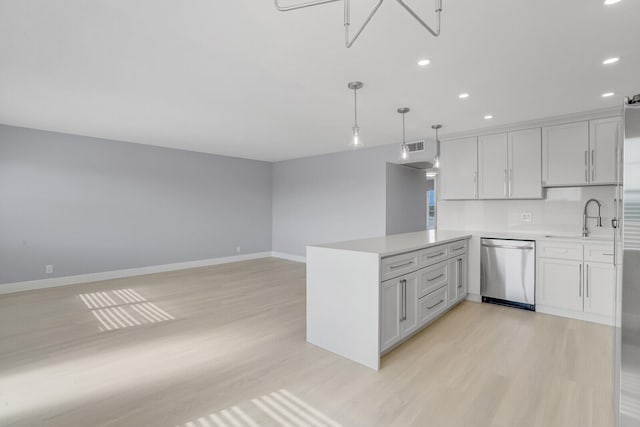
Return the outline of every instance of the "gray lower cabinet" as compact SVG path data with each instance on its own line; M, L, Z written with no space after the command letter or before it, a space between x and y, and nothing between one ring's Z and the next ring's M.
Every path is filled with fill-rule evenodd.
M468 282L467 277L467 255L463 254L448 261L449 276L450 278L448 282L449 288L448 297L451 304L455 303L465 298L467 294L467 286Z
M467 293L467 248L466 241L460 241L420 251L420 268L415 267L413 272L381 282L380 295L381 322L380 327L380 349L384 352L405 339L465 298ZM382 277L390 273L389 266L397 265L404 270L409 262L415 263L414 252L396 256L391 259L382 261ZM434 262L435 256L442 260Z
M382 314L381 333L381 347L384 349L388 348L413 333L418 327L417 315L418 307L417 301L418 277L418 273L412 273L384 282L381 287L381 310Z

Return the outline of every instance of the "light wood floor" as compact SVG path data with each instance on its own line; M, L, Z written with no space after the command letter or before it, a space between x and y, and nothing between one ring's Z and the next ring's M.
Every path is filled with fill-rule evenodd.
M605 326L485 304L465 302L383 359L382 370L376 373L305 342L305 265L269 258L253 261L38 291L0 297L0 426L168 426L203 427L272 426L477 426L612 427L612 331Z

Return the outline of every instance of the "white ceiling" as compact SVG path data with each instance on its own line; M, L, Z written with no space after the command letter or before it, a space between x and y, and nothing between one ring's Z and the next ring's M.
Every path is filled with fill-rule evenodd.
M343 47L342 2L285 13L276 11L272 0L0 0L0 123L271 161L346 150L352 126L352 94L346 87L349 80L362 80L366 85L359 93L359 118L363 141L370 147L399 141L402 123L395 108L408 105L412 110L407 116L407 139L417 139L431 134L430 123L443 123L443 134L619 105L624 95L640 93L639 0L625 0L613 6L603 6L603 0L443 0L442 35L436 39L420 27L394 0L386 1L352 49ZM355 27L376 1L353 0L352 20ZM434 1L415 1L430 23ZM600 64L604 57L622 56L620 63L607 67ZM415 61L428 56L432 65L420 69ZM466 101L457 98L460 91L472 94ZM603 99L601 93L615 91L615 97ZM490 123L482 118L488 113L496 116Z

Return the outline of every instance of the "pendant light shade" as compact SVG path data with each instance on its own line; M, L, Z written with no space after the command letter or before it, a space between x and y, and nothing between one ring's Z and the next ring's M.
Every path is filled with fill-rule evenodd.
M409 149L406 143L406 134L405 119L405 115L411 110L407 107L397 108L397 112L402 115L402 141L400 153L400 158L405 161L409 156Z
M357 110L357 90L363 88L363 83L359 81L348 82L348 88L353 90L354 96L354 125L352 129L352 137L351 141L349 145L354 148L359 148L363 146L362 141L360 135L360 129L357 121L358 117Z
M435 124L437 125L432 125L431 128L435 130L436 156L435 154L434 161L434 168L440 168L440 141L438 137L438 132L441 127L442 129L442 124Z

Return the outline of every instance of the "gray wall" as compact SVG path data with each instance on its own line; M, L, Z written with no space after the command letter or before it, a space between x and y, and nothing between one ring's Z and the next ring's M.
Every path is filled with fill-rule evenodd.
M6 283L236 255L236 246L241 246L241 253L270 251L272 244L272 167L270 163L33 130L0 125L0 283ZM45 264L54 264L54 274L45 274Z
M399 146L394 144L384 146L291 160L275 163L273 171L273 219L273 251L303 256L306 252L306 245L386 235L386 161L398 160Z
M426 230L426 194L428 187L424 171L400 165L388 163L386 167L386 235Z

